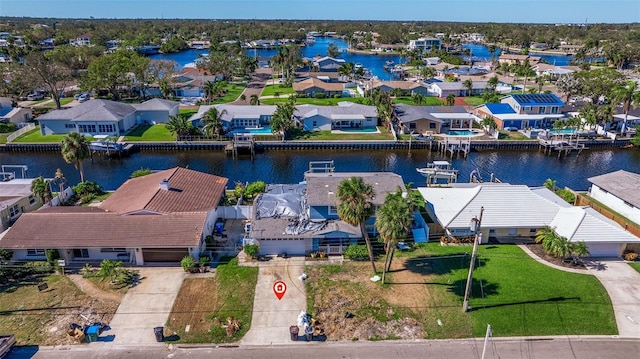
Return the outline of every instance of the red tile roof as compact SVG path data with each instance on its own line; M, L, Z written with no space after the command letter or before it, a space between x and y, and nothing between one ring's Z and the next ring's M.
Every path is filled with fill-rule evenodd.
M0 248L15 249L40 248L81 248L136 247L145 248L198 246L207 217L207 212L197 212L160 215L120 215L92 209L84 211L72 210L68 214L59 209L54 211L39 211L22 214L19 219L4 235L0 240Z
M143 211L155 213L165 213L199 211L207 211L216 208L225 191L228 179L222 177L178 167L175 168L128 180L99 206L103 210L122 214ZM159 184L163 179L168 179L170 190L162 190Z

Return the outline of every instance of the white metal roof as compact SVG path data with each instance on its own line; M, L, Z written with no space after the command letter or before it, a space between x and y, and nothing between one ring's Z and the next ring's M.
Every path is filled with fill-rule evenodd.
M574 242L584 241L586 243L594 242L603 243L624 243L635 242L640 243L640 239L624 229L615 222L605 217L590 207L572 207L560 209L550 225L558 235L563 236Z

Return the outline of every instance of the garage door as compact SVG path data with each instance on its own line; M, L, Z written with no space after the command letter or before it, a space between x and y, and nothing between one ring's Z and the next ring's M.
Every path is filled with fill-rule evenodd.
M304 239L286 240L273 240L260 240L259 244L260 246L260 254L265 255L276 255L284 253L296 255L305 255L305 243Z
M591 257L618 257L621 252L621 248L622 244L613 243L611 244L588 244L588 248L591 255Z
M144 262L180 262L182 258L189 254L187 248L148 248L143 250L143 256Z

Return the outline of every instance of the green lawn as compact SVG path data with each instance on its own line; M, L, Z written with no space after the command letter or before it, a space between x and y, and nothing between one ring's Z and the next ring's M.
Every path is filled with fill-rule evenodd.
M287 140L293 141L297 140L306 141L337 141L341 140L345 141L354 140L393 140L393 136L390 131L383 126L379 126L376 128L382 133L364 133L334 134L329 131L304 131Z
M640 272L640 262L632 262L634 263L629 263L629 265L637 271Z
M313 313L319 309L326 310L341 303L349 303L350 311L358 318L364 316L383 322L404 317L413 318L423 325L424 337L430 339L445 338L484 337L487 323L491 324L494 336L581 335L616 335L617 331L612 305L605 289L594 276L560 271L536 262L515 245L484 245L479 248L478 264L475 269L470 306L473 311L462 313L462 303L472 246L442 246L438 243L427 243L410 252L397 253L394 270L389 275L385 285L367 283L371 268L368 263L348 262L342 266L308 267L307 272L314 281L308 281L308 309ZM326 299L333 293L338 293L332 304ZM378 259L378 269L382 266L383 257ZM376 303L372 306L371 298L376 298Z
M340 102L354 102L358 103L364 99L362 98L344 97L346 98L326 98L322 99L310 98L296 98L296 104L309 104L321 106L331 106L336 105ZM261 99L260 102L263 105L274 105L278 103L288 102L288 95L283 97L277 98Z
M72 98L61 98L60 101L61 106L64 106L68 104L74 100L74 98L70 97ZM43 107L55 107L55 101L52 101L43 105L41 106Z
M273 85L268 85L264 87L262 94L261 92L261 96L275 96L276 91L281 96L286 98L287 97L295 92L292 87L282 87L282 85L278 84L275 87L275 89Z
M6 143L6 141L7 137L12 133L0 133L0 144L2 144Z
M41 135L39 126L36 126L36 128L24 134L13 141L13 142L24 143L60 143L65 136L64 134L46 135L45 136ZM93 139L90 137L86 137L89 141Z
M425 96L425 100L424 104L421 105L424 106L437 106L444 105L442 101L436 97L429 96ZM413 101L412 97L406 96L401 96L403 97L399 97L393 98L393 103L398 104L403 103L401 104L416 105Z
M167 130L165 124L157 124L155 125L142 125L137 127L125 136L125 140L130 142L147 141L151 141L166 142L175 141L175 136Z
M476 106L484 104L485 102L481 96L467 96L469 97L465 97L464 100L468 105L472 106Z
M246 86L238 84L227 84L224 88L228 91L225 95L210 102L204 103L202 104L219 104L232 102L236 101Z

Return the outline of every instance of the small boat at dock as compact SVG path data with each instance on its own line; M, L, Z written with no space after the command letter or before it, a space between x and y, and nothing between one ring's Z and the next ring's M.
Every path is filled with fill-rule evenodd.
M447 183L457 182L459 171L455 169L453 169L451 164L447 161L442 160L440 161L435 161L428 163L426 167L422 168L416 168L416 171L423 176L427 178L427 185L437 184L439 180L446 180L446 184Z

